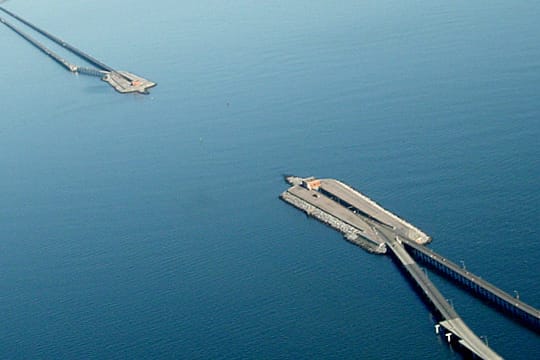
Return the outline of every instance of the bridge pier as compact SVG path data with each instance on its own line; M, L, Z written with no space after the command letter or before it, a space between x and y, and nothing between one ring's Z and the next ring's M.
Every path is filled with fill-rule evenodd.
M536 332L540 332L540 311L529 305L521 301L518 297L514 297L498 288L476 275L439 255L428 248L414 243L406 239L401 240L413 257L427 265L444 276L455 282L460 286L469 291L474 295L490 303L495 307L531 328Z
M448 344L449 343L451 342L451 338L452 334L453 333L449 332L445 334L445 335L447 339Z
M387 213L380 214L382 209L365 197L344 185L339 187L337 181L330 179L336 183L309 178L305 179L288 176L287 181L293 186L283 194L281 198L302 210L306 208L286 199L285 195L301 199L317 209L321 209L344 222L351 224L360 223L359 228L376 241L385 245L388 253L401 269L409 282L424 300L426 305L432 310L432 318L436 318L435 325L435 333L445 338L449 344L454 344L459 348L479 358L493 360L502 358L484 343L465 323L455 310L451 301L444 297L412 256L419 258L462 285L484 292L495 295L494 287L480 278L475 277L466 270L464 263L461 268L425 247L419 244L422 239L414 237L413 241L409 231L404 235L399 223L394 226L391 220L396 218L387 218L388 223L379 220ZM512 298L508 301L512 304L517 300ZM313 183L318 189L309 188ZM368 209L367 213L361 209Z
M457 344L459 348L476 356L482 359L503 359L478 338L465 323L452 306L451 301L447 300L438 290L425 274L407 251L404 245L407 240L399 241L400 237L391 233L391 230L379 227L379 232L386 241L390 254L397 260L401 267L416 286L423 297L438 314L441 321L435 325L435 331L440 333L440 327L444 328L442 332L448 344Z

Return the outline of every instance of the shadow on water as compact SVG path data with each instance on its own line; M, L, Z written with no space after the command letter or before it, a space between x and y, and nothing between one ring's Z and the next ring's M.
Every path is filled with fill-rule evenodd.
M110 91L107 88L106 84L102 83L104 84L91 85L83 87L83 91L86 93L95 94L99 93L103 93L106 91Z
M485 305L490 307L496 310L535 333L540 334L540 329L537 317L515 310L520 308L516 302L516 307L508 307L508 303L497 297L492 297L490 293L482 292L483 288L477 288L473 287L463 280L463 277L456 278L451 275L455 273L442 271L443 269L432 264L417 253L411 250L411 255L417 262L421 263L429 269L433 271L440 276L453 284L460 289L466 294L470 295L481 301ZM481 278L480 276L476 275L477 277Z

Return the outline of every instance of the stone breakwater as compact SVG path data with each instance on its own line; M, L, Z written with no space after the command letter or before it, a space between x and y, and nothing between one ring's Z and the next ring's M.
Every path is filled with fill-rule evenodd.
M386 253L386 245L379 246L363 238L360 230L346 223L324 211L289 193L286 191L281 194L280 198L290 204L298 208L307 214L337 230L343 234L346 240L370 252L378 254L382 254Z

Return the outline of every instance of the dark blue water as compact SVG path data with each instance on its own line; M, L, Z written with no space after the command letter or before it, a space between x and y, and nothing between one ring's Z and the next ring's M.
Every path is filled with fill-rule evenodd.
M277 199L286 186L281 177L283 173L339 178L431 234L434 248L511 293L516 289L524 301L540 308L538 223L540 219L540 84L540 3L533 1L343 1L339 2L283 1L100 1L85 2L12 0L5 6L116 68L131 71L159 83L150 96L120 95L96 78L71 75L4 26L0 30L1 55L0 180L0 314L0 357L8 359L50 358L287 358L456 359L461 357L434 334L431 314L389 258L373 256L343 241L340 235ZM488 337L490 345L505 358L536 359L540 351L540 338L444 280L432 278L475 332Z

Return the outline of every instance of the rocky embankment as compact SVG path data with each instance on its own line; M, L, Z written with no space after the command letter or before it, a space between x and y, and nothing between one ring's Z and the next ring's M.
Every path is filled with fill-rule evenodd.
M344 234L345 239L350 242L361 247L366 250L373 253L382 254L386 253L386 247L384 244L379 246L363 238L360 230L346 223L299 198L291 194L287 190L279 196L283 200L305 212L307 214L328 225Z

